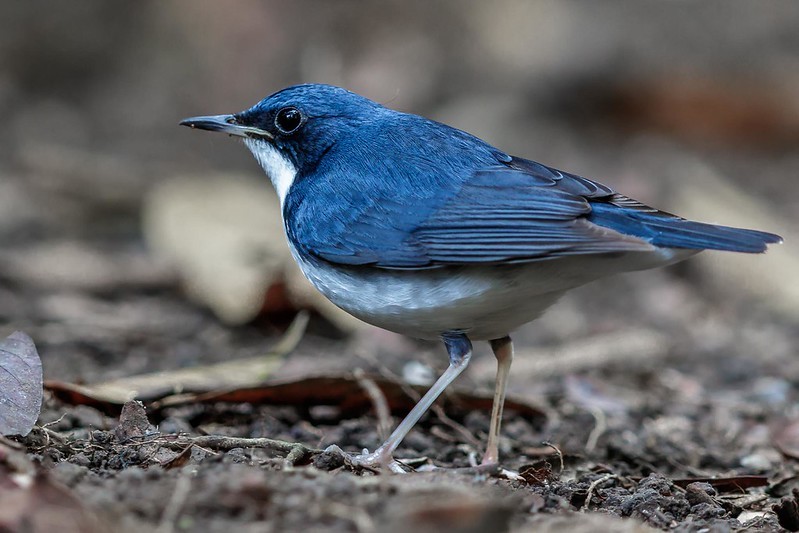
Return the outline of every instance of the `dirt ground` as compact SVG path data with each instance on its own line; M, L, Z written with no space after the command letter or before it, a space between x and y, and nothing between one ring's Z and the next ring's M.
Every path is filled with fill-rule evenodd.
M622 40L620 31L588 67L565 49L556 61L530 60L555 95L518 69L500 30L512 20L497 20L478 69L437 59L412 45L438 15L453 26L417 46L451 59L470 47L460 34L487 13L454 5L416 14L392 2L402 47L377 48L374 57L327 28L347 22L369 33L368 15L350 6L315 11L303 23L318 32L306 50L342 50L341 75L330 72L336 58L306 59L296 72L285 52L302 41L298 32L263 33L260 25L295 17L308 3L249 4L233 14L205 2L196 12L144 2L112 14L99 2L87 2L85 34L74 36L68 11L41 18L22 9L1 18L6 39L0 51L11 67L0 80L0 95L9 105L0 159L0 338L21 329L35 340L48 382L39 423L28 436L0 440L0 531L13 531L411 531L799 531L799 283L799 258L791 234L799 222L796 93L782 92L796 46L789 7L765 21L744 8L739 15L752 26L735 34L739 46L713 48L703 31L726 36L711 10L698 12L702 33L671 10L668 17L700 51L686 60L679 35L664 31L657 52ZM572 291L540 319L519 331L501 442L501 468L476 469L488 431L494 362L485 343L438 408L424 417L396 452L407 475L357 470L323 449L334 443L349 451L375 448L447 362L443 347L351 324L315 299L285 292L282 267L259 289L252 317L236 322L191 282L185 269L151 237L147 211L163 183L226 182L226 176L246 175L252 188L269 188L242 147L226 139L211 140L175 125L185 115L221 112L252 96L258 77L222 49L273 68L271 82L287 84L312 78L343 83L379 99L401 86L399 101L387 104L454 120L509 150L605 181L631 195L680 214L782 233L787 243L765 256L738 258L712 252L665 269L624 275ZM253 225L212 233L217 197L198 208L199 255L229 255L213 242L233 242ZM620 28L662 27L621 2L614 17L636 19ZM626 57L624 90L599 72L621 68L614 57ZM279 230L258 231L255 240L268 236L268 250L285 249ZM243 251L244 263L262 265L261 241ZM718 66L704 81L688 76L669 86L686 65L698 73ZM593 18L567 9L575 35ZM34 46L30 32L42 24L54 41ZM746 59L751 46L762 46L770 61ZM278 221L273 204L255 208L268 220ZM753 63L770 83L750 83ZM311 313L307 328L296 328L300 309ZM423 85L425 69L446 74ZM117 35L113 54L98 43ZM220 292L239 290L236 275ZM144 404L123 402L134 391ZM240 72L239 84L220 82ZM50 79L64 91L49 93ZM130 24L111 23L123 14Z
M312 317L311 327L269 382L288 382L295 387L283 405L189 400L175 405L150 407L147 414L138 404L116 404L58 400L65 395L48 393L38 427L18 443L40 473L40 483L64 485L86 513L100 518L93 528L225 531L229 530L422 531L629 530L729 531L778 529L772 506L799 484L796 463L789 457L797 452L796 385L799 368L795 355L796 329L755 308L716 305L689 285L690 268L636 275L578 291L519 337L518 369L512 376L512 397L531 408L521 415L511 410L506 413L502 445L502 470L481 471L468 467L484 446L490 409L464 409L458 396L480 393L490 399L492 360L486 352L451 395L443 414L429 414L408 437L396 455L418 472L400 475L355 470L321 449L334 442L348 450L377 446L379 422L369 401L346 409L347 391L323 405L308 405L307 398L319 394L299 378L304 375L338 376L358 367L374 378L398 376L413 358L441 370L445 360L441 347L417 344L368 331L357 341L330 338L311 332L325 329L322 317ZM227 329L208 313L185 301L170 277L159 278L154 267L144 288L125 275L123 266L118 283L91 292L75 290L60 303L35 283L14 284L14 295L32 304L26 322L44 357L48 375L69 382L88 375L91 382L155 370L207 364L243 353L258 353L276 342L275 325L261 324ZM35 490L34 523L63 515L63 501L42 503ZM118 305L125 310L127 327L98 326L98 314ZM589 322L591 316L601 317L576 341L566 322ZM100 260L114 261L119 248L91 245ZM54 313L61 306L71 306L69 328ZM559 364L531 366L536 353ZM666 297L678 299L658 309L650 304ZM0 505L0 516L9 522L10 510ZM93 324L91 339L80 323ZM142 364L135 354L153 354ZM1 307L4 317L19 308ZM368 351L380 359L357 354Z

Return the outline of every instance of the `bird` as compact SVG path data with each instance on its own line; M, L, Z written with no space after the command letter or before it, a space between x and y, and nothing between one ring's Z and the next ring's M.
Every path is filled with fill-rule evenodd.
M324 84L304 84L287 87L239 113L186 118L181 125L240 137L270 179L277 195L289 250L307 279L326 297L343 310L372 325L415 338L443 341L450 361L446 369L391 434L374 452L346 453L335 445L328 448L356 466L403 471L393 454L403 439L441 394L466 368L472 356L472 341L488 341L497 360L492 412L482 465L498 465L500 426L513 350L511 333L540 315L570 289L614 274L663 266L681 261L705 249L759 254L783 239L775 234L692 221L649 206L596 181L509 154L468 133L421 116L397 111L343 88Z

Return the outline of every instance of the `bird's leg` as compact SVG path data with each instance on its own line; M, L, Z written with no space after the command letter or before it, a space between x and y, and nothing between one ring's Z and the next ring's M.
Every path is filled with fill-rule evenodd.
M493 403L487 447L481 463L482 465L498 463L499 458L498 448L501 422L506 392L507 380L513 357L513 346L510 336L491 341L491 346L497 361L497 370Z
M441 336L447 349L450 361L449 366L381 446L371 453L364 452L363 454L353 456L342 452L337 446L331 446L327 450L340 452L353 464L369 467L386 467L395 472L402 472L401 468L393 458L393 453L407 434L447 387L459 376L469 363L472 353L472 345L464 333L448 333Z

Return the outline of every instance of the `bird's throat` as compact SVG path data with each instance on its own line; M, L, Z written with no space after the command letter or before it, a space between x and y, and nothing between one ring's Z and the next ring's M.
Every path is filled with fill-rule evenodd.
M245 138L244 142L253 155L270 179L278 196L282 208L289 190L294 181L297 172L296 168L291 161L278 150L273 144L259 139L249 138Z

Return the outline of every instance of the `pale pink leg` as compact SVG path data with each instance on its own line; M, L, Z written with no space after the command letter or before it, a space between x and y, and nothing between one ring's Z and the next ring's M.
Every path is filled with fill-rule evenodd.
M492 340L491 345L497 361L497 370L493 403L487 447L481 463L482 465L499 463L499 452L498 448L501 422L506 392L507 380L513 357L513 347L510 336L504 338Z
M459 376L469 363L472 353L471 343L464 334L450 334L442 337L447 348L450 360L449 366L383 444L370 454L366 449L362 454L352 455L342 451L339 447L335 445L328 447L327 451L334 451L340 453L353 464L368 467L387 468L396 472L403 472L402 467L393 460L393 453L407 434L447 387L451 383Z

